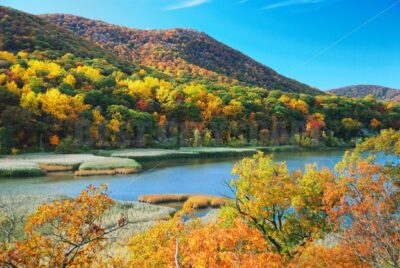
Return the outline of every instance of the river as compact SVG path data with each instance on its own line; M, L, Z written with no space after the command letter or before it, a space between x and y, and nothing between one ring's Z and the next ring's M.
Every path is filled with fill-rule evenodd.
M144 168L142 173L123 176L112 176L74 177L72 173L51 173L44 177L22 178L0 178L0 195L10 194L45 195L62 194L74 196L90 184L98 185L106 183L109 185L109 193L111 197L120 200L137 200L138 196L144 194L177 193L193 193L219 195L231 195L225 183L231 178L231 170L235 162L241 158L218 158L216 159L194 159L172 160L156 162L146 162L142 164ZM275 153L275 161L286 161L287 165L290 170L301 168L307 163L316 163L320 166L326 166L332 168L342 157L344 151L331 151L325 152L318 151L314 152L285 152Z

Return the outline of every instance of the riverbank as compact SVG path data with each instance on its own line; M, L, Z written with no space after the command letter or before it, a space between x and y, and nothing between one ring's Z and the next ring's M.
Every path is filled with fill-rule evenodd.
M3 156L0 160L0 177L30 177L43 176L49 173L71 171L76 176L104 175L127 174L138 173L141 169L141 165L132 159L112 157L106 157L96 156L92 154L66 154L44 153L33 153L14 156Z
M250 156L260 151L267 153L288 152L325 151L337 150L340 148L315 148L311 150L297 146L289 145L284 146L252 147L235 148L227 147L201 147L193 148L185 147L177 149L142 149L138 148L109 150L96 150L89 154L66 154L44 153L36 153L24 154L13 156L0 156L0 177L32 177L43 176L50 173L57 172L73 172L75 176L118 175L125 175L140 172L142 168L140 163L152 161L160 161L176 159L200 159Z

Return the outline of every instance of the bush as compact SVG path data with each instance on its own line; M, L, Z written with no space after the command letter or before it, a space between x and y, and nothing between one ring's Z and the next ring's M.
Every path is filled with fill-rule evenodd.
M77 142L73 137L69 136L65 138L57 145L57 146L55 150L58 153L68 154L72 153L76 153L80 152L78 143Z

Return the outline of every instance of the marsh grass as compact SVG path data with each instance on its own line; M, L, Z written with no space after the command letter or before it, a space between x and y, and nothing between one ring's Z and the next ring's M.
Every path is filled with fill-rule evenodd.
M226 203L226 199L222 197L216 196L207 195L189 194L155 194L153 195L143 195L138 198L139 202L143 202L153 204L179 203L181 203L185 206L195 209L199 209L203 208L212 207L216 208L222 206Z
M39 165L33 162L16 160L8 159L0 159L0 177L21 177L40 176L45 175L45 173L39 166Z
M116 201L116 204L104 214L103 223L106 226L113 226L120 218L122 212L127 219L127 226L123 228L116 233L112 235L112 238L124 239L129 237L136 233L144 231L158 221L164 219L166 219L176 211L172 208L158 206L131 201ZM0 197L0 223L1 227L6 227L9 222L7 222L7 215L15 214L12 216L18 219L12 239L15 240L21 240L26 238L26 236L23 228L27 219L30 214L34 213L41 204L54 202L54 201L69 198L61 195L44 196L40 195L4 195ZM0 243L5 240L5 234L0 229Z
M155 194L153 195L143 195L139 196L138 201L141 202L152 204L172 203L177 202L184 202L191 196L188 194Z
M0 198L0 224L2 228L0 228L0 243L5 240L5 234L3 228L7 229L11 223L9 219L10 216L14 218L15 222L14 231L10 239L17 240L21 240L26 238L26 235L24 231L24 226L28 216L34 212L41 204L48 203L58 200L66 198L65 196L57 195L50 196L34 195L2 195Z
M139 170L141 169L141 165L139 163L132 159L121 158L109 157L103 157L105 158L98 159L96 160L83 162L79 167L79 170L101 170L126 169L132 169Z
M132 201L118 201L114 207L107 211L104 217L103 222L106 226L110 226L116 223L119 219L122 212L127 219L127 226L112 235L121 239L128 238L135 234L143 231L150 227L155 223L160 220L166 219L174 213L175 209L162 206L158 206Z
M74 170L78 168L81 163L89 161L101 160L105 157L96 156L92 154L66 154L44 153L33 153L31 154L26 154L15 156L10 156L6 158L10 159L14 159L23 161L27 161L37 163L38 165L59 166L72 166Z
M116 157L130 158L139 161L156 161L172 159L187 158L191 158L196 157L196 153L170 149L123 149L119 150L100 151L96 154L102 155Z
M27 154L16 156L8 156L0 159L0 177L9 177L38 176L43 175L47 172L74 171L79 169L80 170L77 175L85 176L92 175L104 175L127 174L135 173L141 170L141 165L136 162L135 160L123 158L107 157L97 156L90 154L60 154L47 153L43 154Z
M139 172L141 169L141 165L132 159L121 158L105 157L101 158L103 159L99 159L92 161L84 162L79 166L79 170L74 173L74 175L79 176L105 175L114 175L118 174L125 175Z
M211 207L216 208L220 207L224 205L226 201L225 198L214 196L200 195L196 195L194 196L190 196L188 200L183 205L191 208L196 209Z

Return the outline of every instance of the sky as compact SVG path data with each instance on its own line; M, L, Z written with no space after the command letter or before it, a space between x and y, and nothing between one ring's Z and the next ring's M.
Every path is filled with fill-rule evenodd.
M52 13L67 13L100 20L119 25L143 29L192 28L206 33L212 37L242 52L282 74L323 90L358 84L370 84L386 86L400 89L400 0L112 0L0 0L0 4L35 14Z

